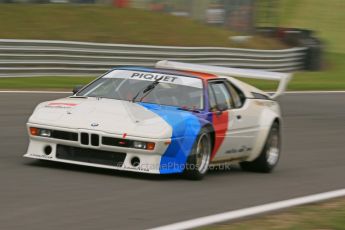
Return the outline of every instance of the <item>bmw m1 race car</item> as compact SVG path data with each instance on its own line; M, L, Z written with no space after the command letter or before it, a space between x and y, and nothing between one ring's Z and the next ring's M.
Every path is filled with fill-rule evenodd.
M210 165L219 165L229 163L239 163L243 169L261 172L270 172L277 164L281 151L281 114L279 106L275 98L283 93L291 74L191 64L167 61L161 61L156 64L156 68L132 67L123 67L114 69L82 88L72 96L39 104L29 119L27 125L30 138L30 143L25 157L96 167L159 174L182 173L191 179L201 179L206 173ZM270 95L237 79L243 77L280 81L277 93Z

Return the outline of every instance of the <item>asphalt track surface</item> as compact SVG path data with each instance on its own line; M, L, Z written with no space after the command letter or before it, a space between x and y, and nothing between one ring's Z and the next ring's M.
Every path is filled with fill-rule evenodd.
M38 229L141 229L159 226L208 215L326 191L345 188L345 94L290 94L281 99L284 119L283 155L276 171L271 174L263 174L244 172L237 168L226 171L211 171L203 181L187 181L175 175L163 176L147 175L48 162L43 162L22 158L27 148L28 140L25 128L25 124L35 105L40 102L65 96L60 94L0 93L0 229Z

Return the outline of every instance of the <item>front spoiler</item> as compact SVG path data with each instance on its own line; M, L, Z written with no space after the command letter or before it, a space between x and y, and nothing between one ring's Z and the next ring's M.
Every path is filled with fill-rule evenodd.
M44 157L45 156L40 156L33 154L25 154L23 157L34 159L46 160L49 161L65 163L70 164L86 166L95 167L100 168L117 170L124 171L138 172L142 173L155 174L160 174L159 170L154 170L152 169L150 170L146 168L142 167L123 166L121 167L104 165L100 164L89 163L77 161L66 160L54 158Z

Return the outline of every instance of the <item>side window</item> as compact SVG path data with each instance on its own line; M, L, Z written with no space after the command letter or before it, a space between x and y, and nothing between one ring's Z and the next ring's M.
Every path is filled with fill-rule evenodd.
M235 86L228 81L227 80L227 84L226 84L230 92L232 100L235 109L236 108L241 108L246 100L246 96L244 96L244 93Z
M211 84L209 84L208 87L209 95L210 111L217 111L217 104L216 102L215 95L211 86Z
M235 108L238 108L242 107L243 102L242 101L241 97L240 96L234 87L230 84L229 83L230 94L231 92L232 99L234 103Z
M210 91L209 89L210 101L211 109L213 110L217 108L216 106L214 108L214 105L221 105L224 107L224 106L228 109L232 108L231 103L231 98L227 87L225 84L225 82L211 82L209 86Z

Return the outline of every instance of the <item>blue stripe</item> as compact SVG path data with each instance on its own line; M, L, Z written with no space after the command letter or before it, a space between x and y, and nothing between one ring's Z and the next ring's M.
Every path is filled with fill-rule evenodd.
M158 115L162 118L171 126L172 130L171 143L164 154L162 156L160 164L160 174L179 173L183 172L187 159L192 149L196 139L199 133L201 128L201 124L198 117L194 115L191 112L178 110L177 111L177 107L156 105L156 104L141 103L139 104L148 109Z

